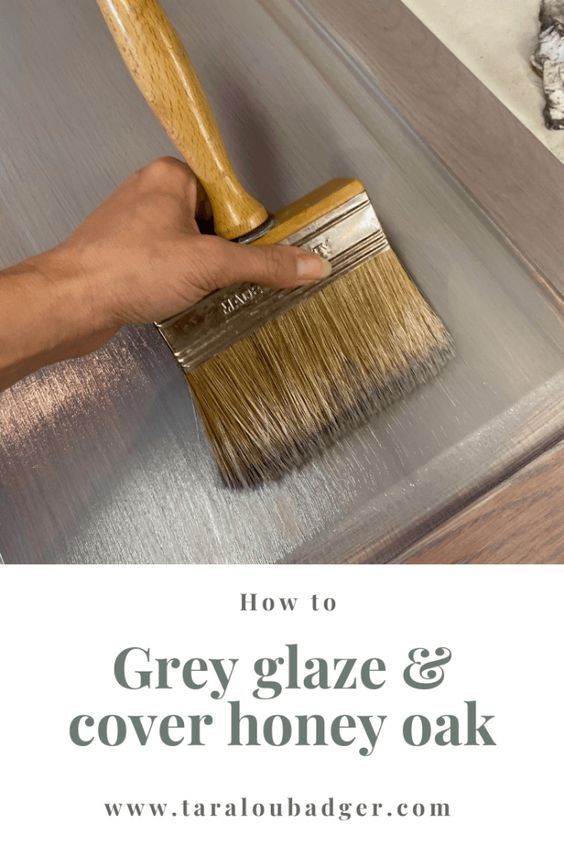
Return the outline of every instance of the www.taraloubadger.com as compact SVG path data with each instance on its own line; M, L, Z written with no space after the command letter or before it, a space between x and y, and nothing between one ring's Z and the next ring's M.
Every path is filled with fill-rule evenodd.
M232 801L220 802L183 800L174 804L164 803L104 803L104 812L109 817L133 818L142 817L165 818L174 817L187 819L210 818L315 818L348 821L355 819L418 818L448 818L451 814L451 805L446 802L427 802L407 801L387 804L373 801L359 802L341 801L329 796L323 801L306 801L288 797L278 801L255 801L244 796Z

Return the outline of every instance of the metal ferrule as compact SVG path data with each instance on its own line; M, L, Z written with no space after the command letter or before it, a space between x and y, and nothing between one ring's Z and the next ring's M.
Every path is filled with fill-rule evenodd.
M263 324L305 300L367 260L388 249L389 245L367 194L362 192L279 243L313 250L331 262L333 271L329 277L314 284L292 289L277 290L252 284L239 284L213 292L187 311L156 324L183 369L189 371L227 348L237 341L253 333Z
M273 216L269 215L267 219L260 225L246 234L232 239L234 243L245 244L249 244L259 239L269 231L272 229L275 224L275 219Z

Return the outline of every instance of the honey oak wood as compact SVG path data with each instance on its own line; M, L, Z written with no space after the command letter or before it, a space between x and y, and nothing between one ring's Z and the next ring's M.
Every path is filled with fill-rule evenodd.
M157 0L96 0L132 76L155 114L204 187L211 203L216 233L228 239L239 237L258 227L268 219L268 213L264 206L243 188L233 168L207 98L181 40Z
M277 243L289 237L364 191L364 187L360 181L356 179L335 178L287 206L274 214L274 226L254 242L262 244Z
M394 562L409 564L528 564L564 564L564 443L561 443L528 464L520 471L462 512L428 534Z

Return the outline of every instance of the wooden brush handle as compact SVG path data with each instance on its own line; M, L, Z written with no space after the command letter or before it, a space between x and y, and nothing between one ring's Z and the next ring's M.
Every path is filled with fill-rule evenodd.
M230 240L245 234L266 222L269 215L263 205L245 191L234 172L210 106L182 43L157 0L96 0L130 72L146 100L183 156L189 164L206 191L212 206L216 233Z

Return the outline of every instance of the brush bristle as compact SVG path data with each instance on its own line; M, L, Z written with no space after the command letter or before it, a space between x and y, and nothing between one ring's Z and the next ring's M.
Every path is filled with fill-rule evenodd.
M408 276L395 254L389 249L336 280L326 288L186 374L213 449L222 478L231 487L250 487L276 478L308 461L372 415L436 374L453 353L453 343L446 328Z

